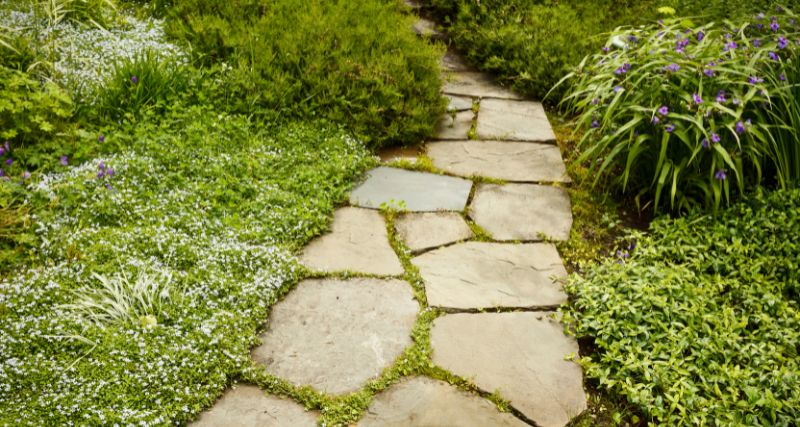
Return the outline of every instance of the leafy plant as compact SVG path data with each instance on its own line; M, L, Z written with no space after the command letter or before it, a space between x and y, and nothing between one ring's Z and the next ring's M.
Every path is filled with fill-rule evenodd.
M587 375L605 389L624 397L657 424L680 426L710 425L729 426L749 425L792 426L800 419L800 350L800 249L796 237L800 231L800 188L760 195L722 211L717 217L696 213L680 219L662 218L653 222L650 235L632 234L618 254L570 279L567 288L574 302L564 310L565 319L577 336L592 341L596 351L581 359Z
M151 267L141 267L133 280L124 271L109 277L95 273L91 275L96 281L96 285L84 288L75 292L74 301L61 307L76 315L82 321L102 328L112 322L137 322L149 327L157 325L159 317L163 317L164 306L175 301L180 295L174 287L174 282L168 271L160 271Z
M373 147L417 141L431 134L437 119L445 110L446 103L440 95L441 82L438 64L442 49L417 38L411 30L412 18L401 15L400 4L380 0L352 1L319 1L282 0L265 3L255 0L224 2L209 0L176 0L168 16L168 33L192 46L205 65L223 61L232 66L227 77L236 94L230 107L233 111L249 114L254 113L271 120L322 118L347 125L351 131Z
M697 27L687 27L684 22L671 21L637 29L620 29L614 32L602 52L587 57L575 72L565 77L572 85L563 105L579 115L577 125L585 132L579 145L583 155L577 161L586 162L596 177L613 176L623 190L637 195L658 209L664 206L674 210L689 209L698 205L714 209L731 201L731 191L741 193L766 181L785 188L799 178L800 159L796 142L799 104L795 95L799 62L797 44L793 42L798 28L794 14L786 9L778 18L757 17L755 22L742 25L712 23Z

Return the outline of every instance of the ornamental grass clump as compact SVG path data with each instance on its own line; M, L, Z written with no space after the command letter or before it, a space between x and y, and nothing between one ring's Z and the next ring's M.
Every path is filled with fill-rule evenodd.
M561 81L572 83L569 93L562 102L577 118L578 129L585 131L578 147L582 150L579 160L586 163L596 175L596 182L607 177L646 205L650 202L655 209L684 210L699 206L714 209L730 202L734 195L764 184L785 188L800 177L800 149L797 139L800 128L800 68L798 54L800 39L798 19L791 11L779 7L772 16L761 14L738 26L728 22L693 26L687 21L660 21L658 25L631 29L616 29L601 52L586 57L577 69Z

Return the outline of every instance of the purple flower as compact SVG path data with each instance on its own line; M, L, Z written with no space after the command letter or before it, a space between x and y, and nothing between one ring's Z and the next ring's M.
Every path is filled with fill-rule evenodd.
M134 75L132 77L131 75L130 81L134 84L138 84L138 77Z
M102 171L102 169L103 171L106 167L103 161L100 161L98 165L98 169Z
M693 102L698 105L703 103L703 101L699 94L693 94L692 97Z
M779 57L776 53L771 51L771 52L768 53L769 58L773 60L774 61L779 61Z
M13 160L9 158L5 162L5 164L10 166L11 165L13 164Z
M715 71L709 68L706 68L703 72L704 75L710 78L715 76Z
M634 35L629 35L628 40L629 42L636 43L638 40L636 36Z
M60 158L60 164L64 166L68 166L69 163L68 156L64 155L63 154Z
M665 105L661 107L657 110L657 111L660 115L665 116L669 113L669 108Z
M657 125L660 121L659 117L654 115L651 121L652 124Z
M781 74L779 77L779 78L781 81L785 81L786 79L786 78L785 74Z
M614 92L617 93L623 90L624 89L620 86L615 86L613 89Z
M680 68L680 67L678 64L672 63L664 67L665 70L673 72L677 72Z
M715 174L714 178L718 180L722 181L727 179L727 176L725 170L721 169L715 173Z
M102 170L98 171L97 176L98 179L102 179L104 176L104 172L105 171Z
M734 50L738 48L738 44L734 41L730 41L724 45L723 51Z
M698 42L704 41L705 35L703 31L699 31L696 37Z
M789 42L785 37L780 36L778 39L778 48L780 49L784 49L788 46Z
M754 48L755 47L760 47L761 45L761 40L757 39L753 41Z
M600 125L598 121L597 120L593 120L590 126L590 128L595 129L599 127Z
M595 99L592 99L591 103L593 104L591 105L598 105L600 100L597 98L593 98Z
M2 169L0 169L0 177L5 177L5 171Z
M714 143L718 143L721 141L721 137L717 134L716 133L712 133L711 136L711 141Z
M29 179L31 175L30 172L26 171L24 171L22 176L23 180L25 180Z
M104 185L106 189L111 190L113 190L113 188L107 181Z
M746 132L746 128L745 124L741 121L740 121L736 123L735 129L736 133L740 135L745 133Z
M748 79L748 83L752 84L754 85L759 83L763 83L763 78L760 78L756 76L750 76Z
M759 30L763 29L764 25L762 23L758 23L756 26Z
M2 147L0 147L0 156L1 156L5 153L5 149Z
M667 133L671 133L675 130L675 126L671 124L667 124L669 125L666 125L665 129Z
M682 49L689 45L689 41L687 38L683 38L685 39L679 40L676 44L676 48L679 48Z
M627 71L624 67L621 67L617 68L614 72L615 75L621 75L626 73Z
M108 167L105 171L106 176L111 177L115 176L114 175L114 170L110 167Z
M105 142L106 137L105 136L104 134L100 134L98 137L98 141L101 143Z
M720 103L724 103L727 102L725 90L720 90L717 95L716 100L716 102Z
M702 140L701 144L702 148L706 149L710 148L709 140L706 138Z
M770 25L770 27L773 32L777 32L779 30L780 26L777 21L778 20L773 20Z
M606 53L608 53L610 49L608 48L610 47L605 46L603 48L602 46L602 51Z
M733 104L738 106L739 105L740 105L742 101L740 99L736 98L734 98L732 102L733 102Z

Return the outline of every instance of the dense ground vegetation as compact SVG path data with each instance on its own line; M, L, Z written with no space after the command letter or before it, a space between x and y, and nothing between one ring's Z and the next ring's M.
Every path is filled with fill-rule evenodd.
M758 10L763 10L775 1L759 0L721 0L699 1L675 0L658 1L576 0L426 0L425 2L448 28L452 41L477 68L495 73L499 80L524 94L540 99L544 98L559 79L572 70L584 56L597 50L607 42L609 32L617 27L650 23L666 15L659 12L659 8L670 7L682 16L696 16L699 21L719 20L739 17ZM559 88L551 95L550 102L557 103L565 88Z
M422 137L430 132L443 106L439 95L438 48L413 36L397 4L378 1L302 3L289 1L263 3L199 1L113 3L109 0L57 0L45 2L14 0L0 3L0 249L0 425L115 424L165 425L191 420L250 364L249 350L271 304L304 274L292 252L327 228L330 214L353 182L373 161L366 148Z
M754 197L746 203L740 203L717 216L696 214L677 219L664 218L654 222L649 235L630 235L626 248L600 265L571 278L568 290L577 297L566 318L579 336L591 338L599 351L582 360L588 374L602 386L621 394L656 422L668 425L754 425L793 426L800 417L800 356L800 249L796 237L800 231L800 189Z

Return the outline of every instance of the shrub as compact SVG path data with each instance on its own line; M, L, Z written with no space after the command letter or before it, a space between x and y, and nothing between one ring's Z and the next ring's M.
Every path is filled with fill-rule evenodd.
M624 29L614 32L611 39L623 40L627 47L621 50L611 49L611 40L601 53L587 57L574 74L571 91L564 101L570 110L579 114L578 125L585 132L579 146L583 152L578 161L586 161L598 177L613 176L623 190L642 196L657 208L686 209L699 205L714 209L730 201L732 189L740 193L765 181L785 188L800 177L800 150L796 141L800 122L797 85L800 81L796 20L793 14L788 11L772 19L758 17L754 23L737 26L711 24L692 28L673 22L636 29Z
M800 189L792 189L758 197L725 210L715 217L695 214L679 219L661 218L652 224L650 236L632 235L635 247L632 252L621 251L618 256L570 277L567 290L575 298L571 307L565 309L565 319L579 337L592 337L596 351L582 359L586 374L604 388L626 397L656 424L676 426L716 425L721 426L794 426L800 417L800 275L800 243Z
M418 39L410 29L411 18L402 16L398 4L377 0L354 1L244 0L221 2L209 0L176 0L168 18L168 33L193 47L205 65L223 60L232 66L231 74L237 95L234 111L250 114L255 112L269 119L302 119L321 117L348 125L355 134L374 147L392 143L416 142L431 133L437 119L444 111L445 105L440 93L439 60L441 49Z
M479 68L496 74L501 83L508 84L516 91L542 100L557 82L577 65L583 57L603 45L607 33L621 25L637 25L655 21L659 16L658 7L672 6L680 16L705 16L709 19L733 18L753 11L758 7L776 2L768 0L717 0L699 1L687 0L641 1L623 0L566 0L426 0L436 14L450 24L449 32L455 45L464 52L469 60ZM566 89L559 86L547 99L558 102Z

